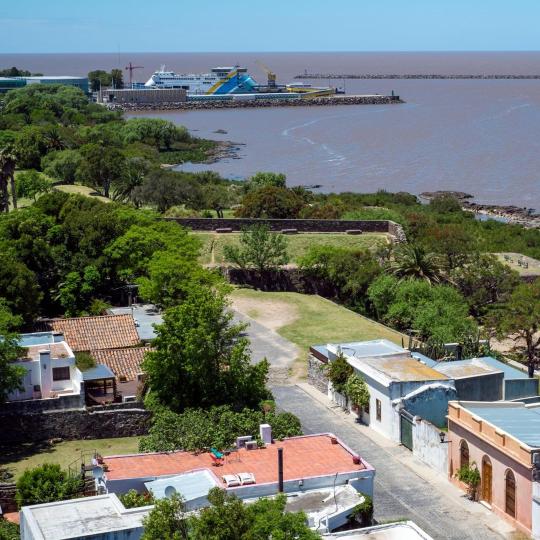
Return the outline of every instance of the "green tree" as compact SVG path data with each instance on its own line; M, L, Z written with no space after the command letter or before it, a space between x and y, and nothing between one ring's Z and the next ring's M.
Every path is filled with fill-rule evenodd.
M289 258L287 252L287 240L283 234L271 233L267 225L256 225L243 231L240 237L240 245L224 245L224 252L225 260L237 265L243 269L250 268L254 268L260 272L276 269L280 266L287 264Z
M185 127L181 126L177 126L173 123L162 119L154 118L134 118L127 121L122 127L122 131L125 142L131 143L136 142L141 142L154 145L158 151L162 148L169 150L174 143L179 141L187 142L191 139Z
M254 190L258 189L262 187L271 187L286 188L286 178L285 174L276 173L270 172L258 172L251 176L246 184L246 188L249 190Z
M334 389L341 394L345 393L346 384L349 378L353 373L354 371L351 365L347 361L343 354L340 353L335 360L331 361L327 366L327 375Z
M515 343L514 352L526 363L529 377L534 377L534 370L538 368L540 360L540 279L536 279L533 283L519 284L514 290L507 301L497 308L493 310L487 319L488 326L495 330L498 339L507 338L512 339Z
M99 91L103 87L104 88L111 85L111 81L112 79L110 74L103 70L96 70L88 72L88 77L91 91L95 92Z
M96 294L96 290L101 283L101 277L99 272L96 267L92 265L88 265L80 272L74 271L67 274L64 281L60 283L57 298L61 306L64 308L65 316L72 317L89 314L84 310L89 307L92 297Z
M81 478L78 476L69 476L66 472L62 470L58 464L46 463L32 469L27 469L22 475L17 482L17 487L16 500L19 507L31 505L64 500L74 498L80 494L83 487Z
M124 506L124 507L128 509L133 508L142 507L155 504L155 500L151 492L147 492L143 494L138 493L135 489L131 489L126 493L119 495L119 498Z
M387 271L400 279L407 279L411 278L424 280L429 283L440 283L443 279L443 274L440 262L436 254L427 253L420 245L402 244L394 250L394 258L387 266Z
M75 183L77 170L81 164L82 160L82 156L78 150L67 149L59 151L51 152L42 158L41 166L46 175L60 182L67 184L71 184Z
M52 186L44 175L33 169L19 173L16 179L16 191L18 197L30 198L35 201L38 195L50 191Z
M121 69L112 69L111 72L111 80L112 86L116 89L122 89L124 86L123 77L123 73Z
M396 277L386 274L380 274L369 286L367 292L368 297L372 305L378 320L383 320L395 299L398 287L400 282Z
M476 239L469 228L459 223L452 223L448 224L441 224L428 228L425 232L422 239L422 243L428 251L441 255L445 267L450 270L462 266L472 254L476 251L477 245Z
M0 540L20 540L20 527L15 523L9 521L5 519L0 518Z
M80 150L83 159L77 170L76 177L80 182L101 192L104 196L108 198L110 193L111 185L121 178L124 164L124 157L118 149L109 147L104 148L100 145L91 143L83 146Z
M455 285L465 298L469 305L472 314L478 318L484 316L489 308L506 300L513 290L520 282L519 274L508 266L502 263L493 254L478 254L469 258L463 266L454 269L450 275L450 280Z
M268 369L268 362L264 361L254 365L250 364L249 342L241 336L244 326L232 323L233 314L228 310L225 293L208 287L191 286L182 304L167 310L164 315L164 323L156 327L157 337L154 342L155 350L147 355L143 364L149 386L158 401L176 411L191 407L230 404L237 406L255 406L269 395L265 385Z
M125 166L121 176L117 181L113 187L113 200L121 202L130 202L134 203L136 207L140 207L140 202L134 196L135 189L143 184L145 178L152 168L152 164L147 160L141 157L131 157L126 160Z
M13 316L11 312L0 297L0 403L4 403L10 393L16 390L22 390L22 379L26 372L25 367L13 365L13 362L22 356L22 350L18 345L19 338L15 331L21 325L22 321L19 317Z
M432 198L429 204L429 208L432 212L442 214L447 214L458 213L462 212L462 207L461 203L457 197L452 194L448 194L442 193Z
M349 376L345 384L344 389L345 394L352 404L364 409L369 407L370 396L367 384L362 377L353 373L353 374Z
M13 145L9 144L0 149L0 212L9 212L9 193L8 186L10 186L12 195L13 205L16 210L17 206L17 195L15 185L15 169L17 161L17 157Z
M293 219L298 217L300 212L304 205L303 200L294 192L290 189L272 186L267 186L248 192L242 200L241 207L236 211L237 217L252 218L275 218L284 219L289 218Z
M42 130L35 126L25 126L19 133L13 150L16 157L18 167L22 169L39 169L42 157L47 153L47 145Z
M155 251L148 262L145 275L136 279L136 282L139 286L139 295L146 300L163 308L175 306L184 300L193 288L212 285L219 286L223 283L219 275L202 268L197 262L181 253L174 251Z
M150 512L143 520L144 531L141 540L189 540L187 522L187 518L185 512L185 505L181 497L175 494L170 498L159 499L155 501L154 507Z

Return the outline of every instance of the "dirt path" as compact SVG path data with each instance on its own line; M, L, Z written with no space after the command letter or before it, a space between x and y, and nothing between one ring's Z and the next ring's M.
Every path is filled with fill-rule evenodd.
M269 329L275 331L282 327L292 323L299 318L297 307L286 302L275 300L263 300L232 296L232 305L233 309L250 317Z

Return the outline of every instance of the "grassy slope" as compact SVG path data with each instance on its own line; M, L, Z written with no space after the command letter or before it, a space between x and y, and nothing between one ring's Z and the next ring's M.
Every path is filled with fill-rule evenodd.
M264 300L275 300L287 303L297 311L298 318L290 324L281 327L277 331L280 335L296 344L301 350L301 362L306 359L309 346L334 342L346 342L379 339L387 339L402 346L402 337L405 344L407 337L400 333L347 309L319 296L285 292L265 292L246 289L237 289L232 293L232 297L242 297L261 302L261 309L264 309Z
M6 468L15 475L15 480L28 468L32 468L45 463L56 463L66 468L80 457L81 453L97 451L102 455L128 454L137 452L139 437L126 437L122 438L91 440L66 441L50 446L46 444L41 445L35 444L14 445L0 448L0 468Z
M338 247L363 248L374 248L378 245L387 241L387 236L383 234L368 233L356 236L339 233L302 233L300 234L287 236L288 244L288 250L291 257L291 262L295 262L308 251L309 248L314 245L330 245ZM227 244L239 244L240 233L236 233L220 234L208 232L193 232L203 241L203 246L200 260L203 264L207 264L211 262L219 263L223 262L223 246ZM214 252L213 262L212 259L212 248Z
M97 194L95 190L89 187L80 185L58 185L53 189L67 193L75 194L79 194L94 198L107 203L111 202L112 200Z

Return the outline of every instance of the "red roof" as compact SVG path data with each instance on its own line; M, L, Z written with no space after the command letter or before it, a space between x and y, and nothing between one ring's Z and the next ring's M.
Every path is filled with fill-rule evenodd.
M140 341L132 314L121 314L90 317L62 318L45 320L36 325L35 331L50 331L62 333L66 341L74 352L129 347L138 345Z
M330 434L288 438L281 442L277 442L262 449L250 450L240 449L237 457L234 453L230 458L226 458L223 466L214 467L209 453L196 454L181 452L142 454L106 457L104 460L108 467L107 476L109 480L155 477L180 474L196 469L208 468L217 476L247 472L255 474L257 484L277 482L278 472L278 448L283 447L284 481L319 476L325 476L362 470L372 468L366 463L354 464L352 452L341 443L332 444Z
M109 349L91 351L91 355L97 363L107 365L114 373L118 379L122 378L128 381L136 380L138 374L142 373L141 365L146 353L155 349L148 347L137 347L135 348Z

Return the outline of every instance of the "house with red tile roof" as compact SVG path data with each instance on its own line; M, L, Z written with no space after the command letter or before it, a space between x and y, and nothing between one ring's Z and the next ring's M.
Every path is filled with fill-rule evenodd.
M133 316L128 314L86 317L64 318L49 319L41 321L35 325L35 332L54 332L62 334L74 352L86 352L98 350L132 347L139 345L140 341Z

